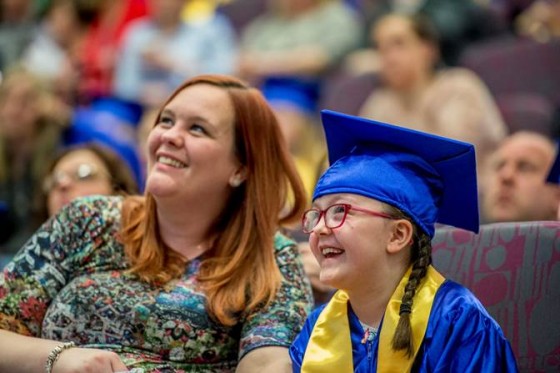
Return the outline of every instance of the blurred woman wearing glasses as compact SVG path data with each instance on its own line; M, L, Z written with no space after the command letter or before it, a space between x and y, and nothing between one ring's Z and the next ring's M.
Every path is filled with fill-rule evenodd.
M113 372L129 370L145 372L286 372L290 370L288 347L301 327L312 303L311 290L300 261L295 243L277 232L280 226L297 218L303 210L305 198L304 189L282 139L274 114L260 93L234 78L215 75L198 76L183 83L162 106L148 137L148 162L145 196L119 197L96 196L74 200L44 224L0 275L0 322L1 372Z
M290 350L294 372L510 372L518 371L511 348L498 325L474 296L461 285L445 279L431 266L431 242L436 221L478 232L478 219L475 156L472 145L416 131L332 112L322 112L331 165L318 182L313 197L313 208L303 214L303 230L309 234L310 246L321 267L320 281L339 289L328 304L313 311Z
M111 149L95 143L86 143L67 148L62 151L53 159L43 180L43 191L41 195L42 221L58 212L64 206L78 197L93 195L111 195L116 194L133 195L138 193L138 188L131 171L123 160Z

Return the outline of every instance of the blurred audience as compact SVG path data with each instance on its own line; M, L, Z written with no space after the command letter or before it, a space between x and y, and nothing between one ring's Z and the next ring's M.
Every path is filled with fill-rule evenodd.
M238 66L238 74L254 84L261 86L265 95L277 98L295 98L300 101L306 101L306 105L314 111L320 92L321 80L328 71L336 66L345 55L358 46L360 34L360 20L355 12L346 4L338 0L273 0L268 3L267 11L249 23L242 31L241 51Z
M6 74L0 88L0 200L5 203L7 211L5 224L1 226L2 236L0 242L0 252L9 255L17 250L36 228L33 217L35 212L33 206L34 197L39 190L40 179L46 167L46 163L61 142L61 134L68 121L68 116L64 109L49 92L37 77L21 67L15 67Z
M380 19L373 31L381 62L380 71L383 86L373 91L360 110L360 115L369 118L472 143L476 149L479 165L486 157L507 134L507 128L491 95L484 83L471 71L460 68L437 68L440 61L437 32L428 18L417 15L405 15L391 14Z
M545 181L554 159L556 151L555 143L550 139L538 133L521 131L511 135L504 140L496 151L490 158L484 173L484 178L481 184L481 199L483 219L486 223L499 222L522 221L556 220L557 216L557 210L560 203L560 186Z
M147 14L146 0L95 0L91 3L97 6L97 16L85 35L81 47L78 52L78 59L81 73L79 84L79 101L86 103L96 98L109 96L112 92L113 77L118 54L125 30L131 22Z
M0 70L4 71L19 61L23 52L32 39L36 27L35 22L36 11L34 0L0 0Z
M480 0L377 0L368 3L366 7L366 18L370 27L366 30L371 33L379 20L387 14L398 13L413 15L417 14L425 16L433 23L435 28L441 36L440 47L443 62L448 65L453 66L457 65L462 52L470 44L496 36L505 31L505 25L499 22L499 18L490 7L482 4Z
M55 214L64 206L77 197L93 195L133 195L139 192L138 187L130 169L124 161L113 151L109 148L95 143L86 143L66 148L59 153L52 161L43 180L40 207L43 211L42 221Z
M227 74L233 71L236 52L235 34L227 18L217 14L212 18L200 23L188 23L183 21L181 13L185 0L148 0L149 16L134 23L126 30L117 64L114 85L114 94L120 98L138 103L146 107L157 107L178 84L186 78L203 73L216 73Z
M75 99L76 89L79 79L79 71L76 62L76 55L84 34L96 15L96 8L91 1L81 0L51 0L46 8L43 20L36 30L32 41L23 53L22 62L29 70L48 82L51 88L57 92L67 102L73 104Z

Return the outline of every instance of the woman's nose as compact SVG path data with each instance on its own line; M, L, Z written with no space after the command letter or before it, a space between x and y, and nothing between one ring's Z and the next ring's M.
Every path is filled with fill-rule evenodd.
M177 128L179 126L175 126L165 131L162 135L162 139L167 143L175 146L178 147L182 146L184 142L182 134L181 134Z

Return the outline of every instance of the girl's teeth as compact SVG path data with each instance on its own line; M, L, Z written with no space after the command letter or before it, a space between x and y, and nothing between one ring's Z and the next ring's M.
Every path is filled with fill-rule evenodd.
M331 255L340 254L344 251L343 250L332 248L326 248L322 250L322 254L325 255Z

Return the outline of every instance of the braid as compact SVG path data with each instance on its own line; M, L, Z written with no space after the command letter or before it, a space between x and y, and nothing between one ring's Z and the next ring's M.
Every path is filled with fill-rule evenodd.
M411 249L411 254L412 270L405 288L399 311L399 321L394 335L392 341L392 349L395 351L404 350L407 357L411 357L413 352L412 331L410 321L410 316L414 299L414 296L419 285L426 274L431 261L431 238L425 233L418 230L416 224L413 223L417 237ZM395 217L410 220L402 211L389 205L390 214Z
M431 242L430 237L421 232L418 243L413 246L413 252L417 252L417 258L413 262L412 270L403 295L399 312L399 320L392 342L392 347L394 351L405 350L407 356L411 357L413 352L412 337L412 332L410 322L410 316L412 309L413 299L417 288L422 280L425 276L431 261Z

